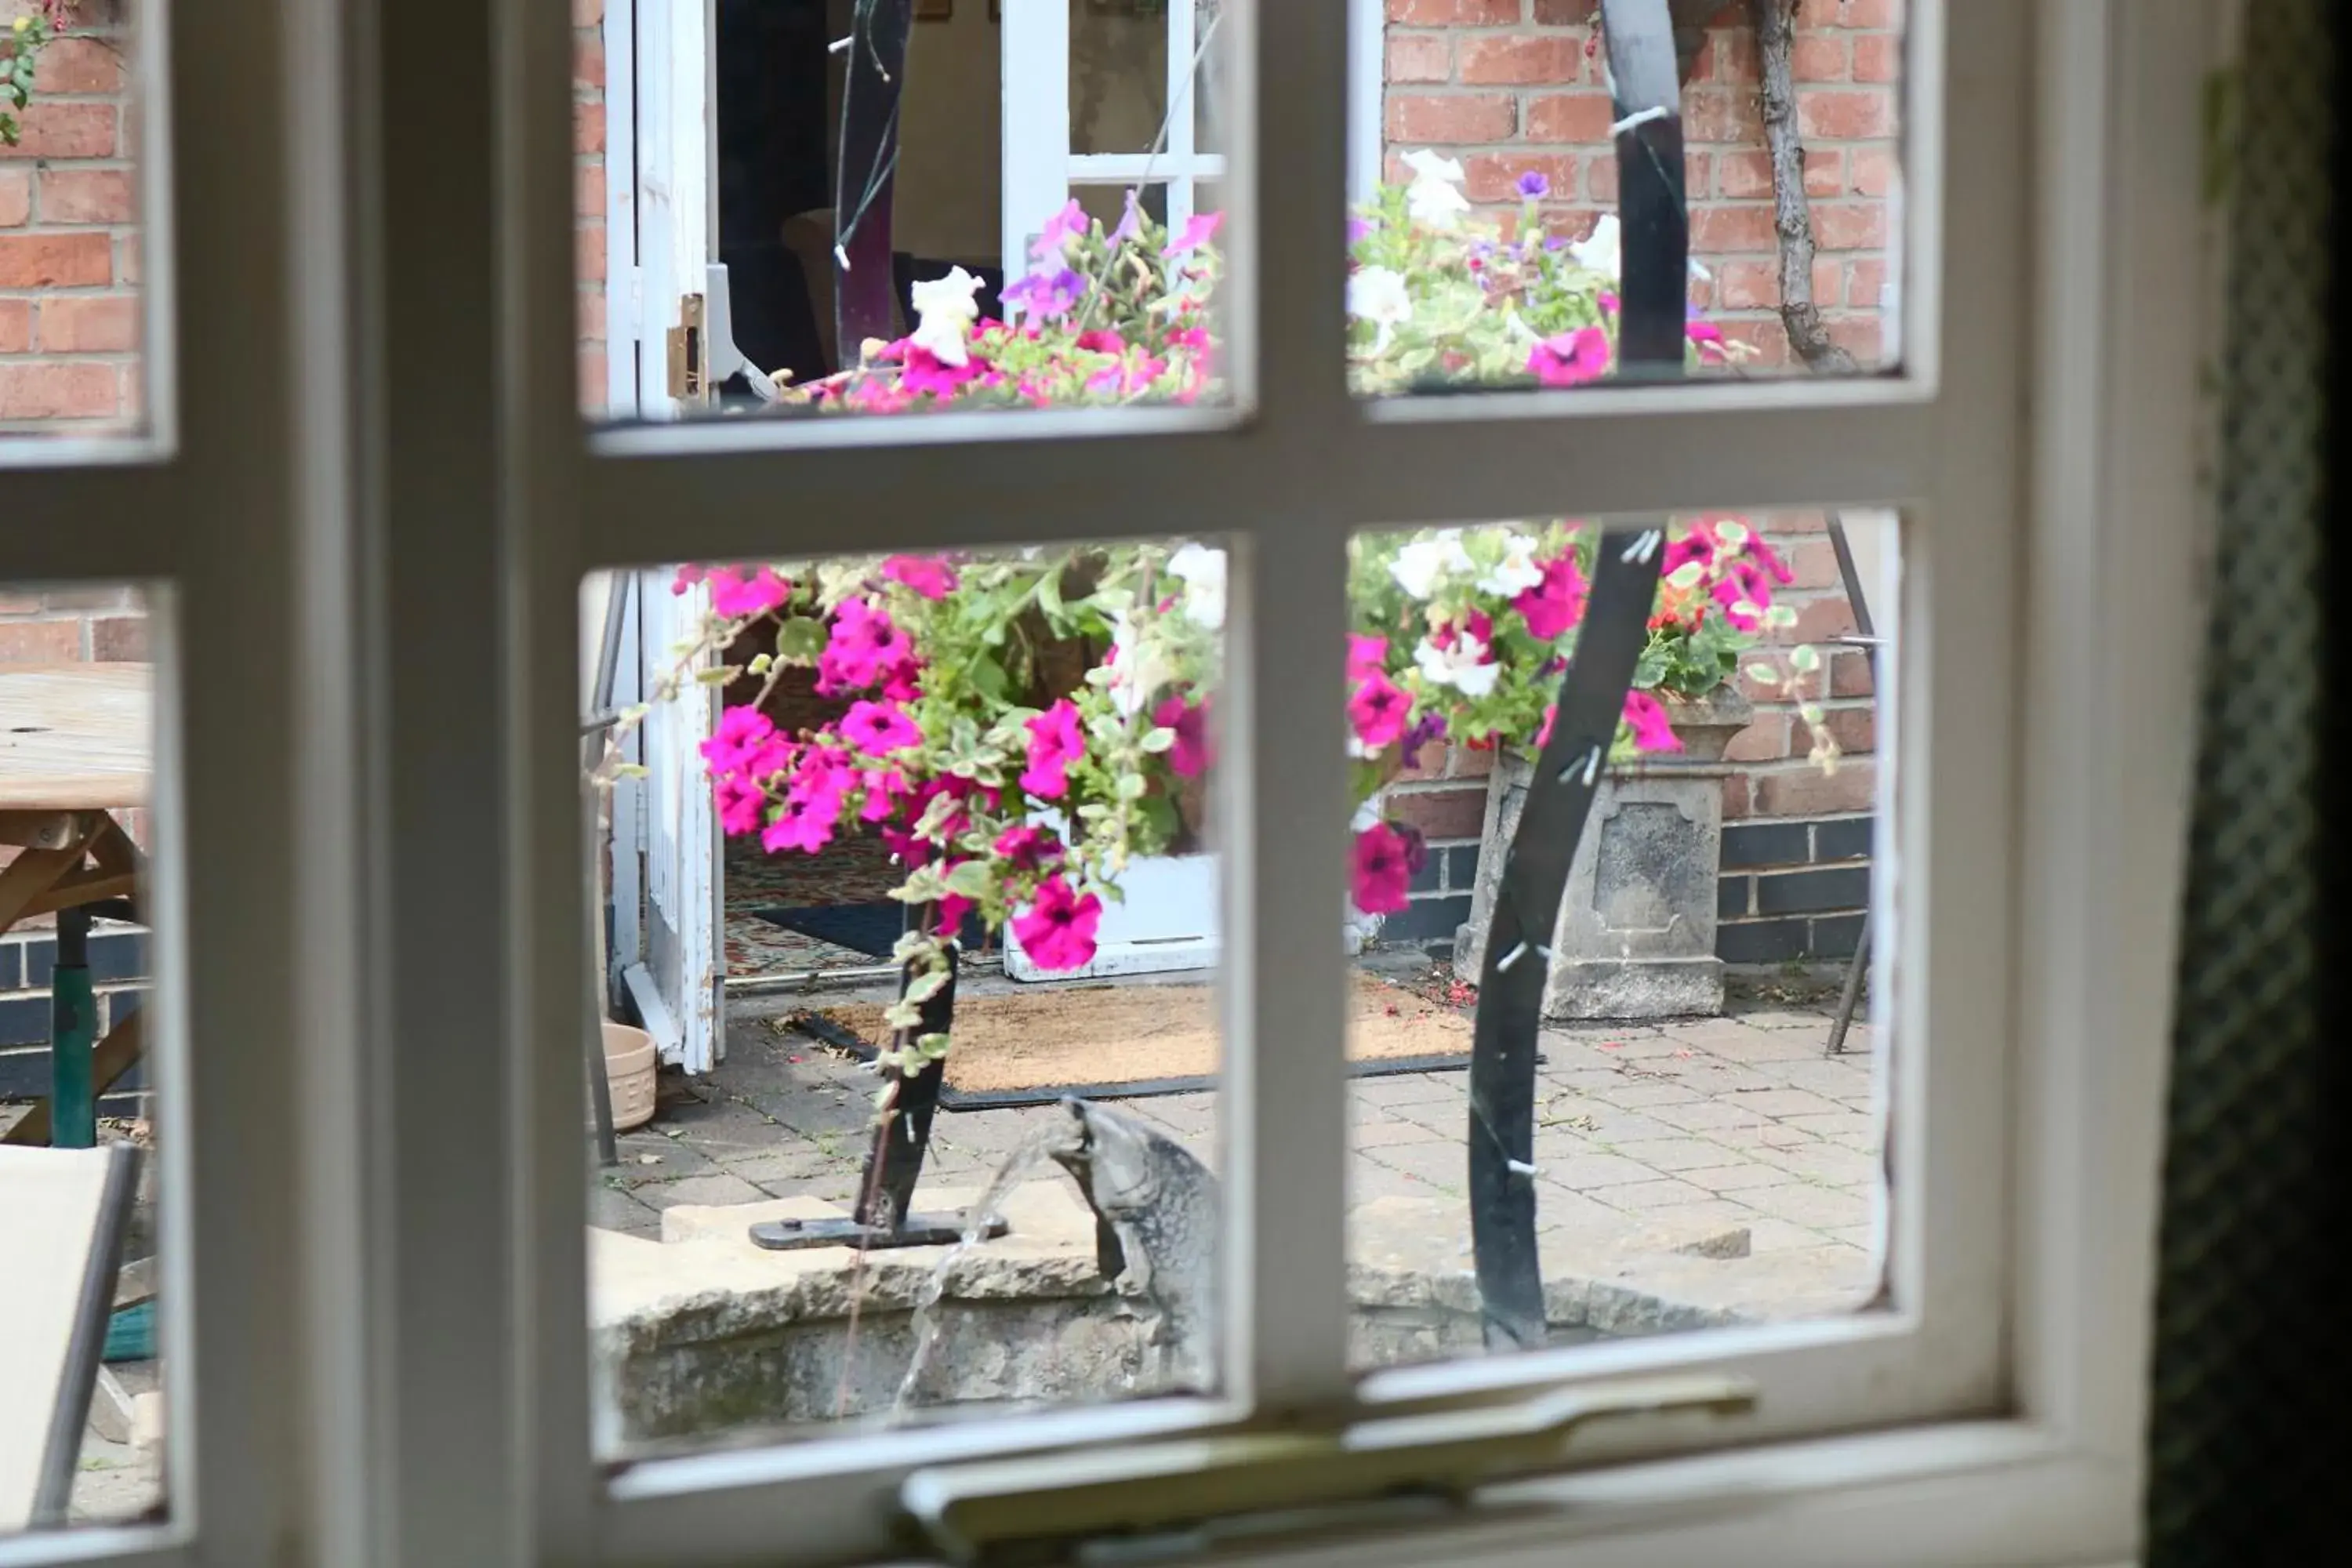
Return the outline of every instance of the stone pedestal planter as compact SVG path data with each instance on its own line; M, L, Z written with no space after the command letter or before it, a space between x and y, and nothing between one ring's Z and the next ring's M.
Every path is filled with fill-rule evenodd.
M1717 908L1724 749L1753 716L1752 705L1727 687L1701 702L1668 706L1684 751L1612 768L1596 797L1574 858L1554 936L1544 994L1543 1016L1555 1020L1640 1019L1717 1014L1723 1006L1723 965L1716 955ZM1454 961L1456 975L1474 983L1482 972L1496 890L1533 775L1528 758L1506 752L1492 773L1470 919L1457 931Z

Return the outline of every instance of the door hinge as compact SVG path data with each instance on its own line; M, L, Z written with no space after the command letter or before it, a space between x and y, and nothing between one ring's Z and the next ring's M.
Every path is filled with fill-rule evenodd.
M673 401L689 404L704 402L708 397L707 342L705 327L705 300L701 294L684 295L679 301L679 325L667 330L668 394Z
M969 1568L1004 1568L1064 1560L1191 1550L1230 1540L1391 1521L1401 1500L1439 1510L1459 1508L1479 1487L1559 1468L1578 1429L1589 1423L1648 1414L1745 1414L1755 1406L1754 1386L1744 1379L1694 1373L1558 1389L1518 1403L1358 1415L1336 1427L1274 1430L1246 1426L1213 1435L920 1469L908 1476L899 1493L904 1525L915 1541Z

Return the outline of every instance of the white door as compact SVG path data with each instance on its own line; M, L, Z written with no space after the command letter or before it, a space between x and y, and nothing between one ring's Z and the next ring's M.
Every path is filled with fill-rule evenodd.
M614 805L613 947L625 994L667 1062L692 1073L709 1072L723 1054L722 844L698 747L714 731L719 695L680 668L678 650L708 608L705 590L673 594L669 571L639 572L625 600L619 706L649 700L649 713L631 745L646 773L619 782ZM671 332L692 323L690 300L708 310L713 280L711 0L613 0L607 8L608 123L627 130L608 139L608 161L626 165L608 174L608 235L613 237L607 307L615 363L614 412L675 419L686 410L671 382ZM697 350L708 374L708 346ZM658 696L675 682L675 700Z

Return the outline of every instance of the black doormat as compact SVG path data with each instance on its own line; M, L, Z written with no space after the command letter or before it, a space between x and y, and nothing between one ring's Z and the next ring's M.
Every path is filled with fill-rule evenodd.
M877 959L889 959L904 928L904 906L895 901L868 904L847 904L795 908L777 907L754 910L756 917L783 929ZM966 916L959 937L967 952L980 948L985 932L976 912Z

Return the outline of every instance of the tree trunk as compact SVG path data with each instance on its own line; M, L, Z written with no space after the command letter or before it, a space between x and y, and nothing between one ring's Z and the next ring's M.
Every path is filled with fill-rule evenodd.
M1850 374L1857 369L1853 357L1832 339L1812 297L1815 244L1805 186L1804 160L1792 67L1795 0L1749 0L1760 59L1762 120L1772 165L1776 226L1780 247L1780 314L1792 349L1804 364L1814 371Z

